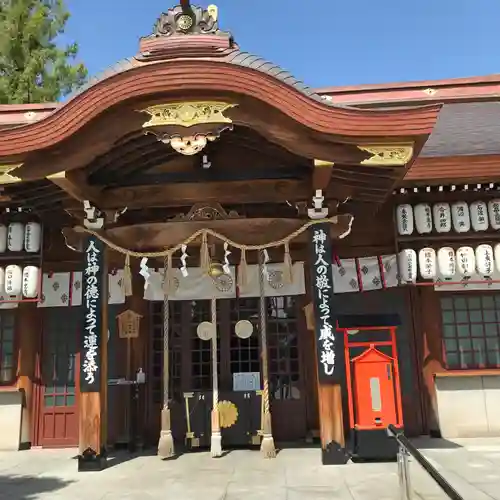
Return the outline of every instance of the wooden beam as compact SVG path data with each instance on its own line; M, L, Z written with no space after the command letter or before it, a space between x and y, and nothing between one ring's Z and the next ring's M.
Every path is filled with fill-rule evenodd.
M314 191L319 190L326 191L331 179L334 163L332 162L314 159L314 167L312 181L312 187Z
M64 171L54 174L48 176L47 179L51 181L75 200L82 202L87 199L94 204L99 206L100 196L100 189L89 185L85 175L81 170L68 172Z
M130 209L136 208L155 207L176 207L187 206L200 202L217 202L221 204L229 204L264 203L308 200L311 196L310 184L305 180L257 180L249 181L168 184L159 186L139 186L123 188L115 188L104 191L102 201L99 207L103 209L122 208L127 205Z

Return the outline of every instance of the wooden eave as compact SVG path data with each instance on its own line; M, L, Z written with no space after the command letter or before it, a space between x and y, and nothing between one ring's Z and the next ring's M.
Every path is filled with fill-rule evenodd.
M38 150L50 148L71 137L110 108L124 102L156 95L175 95L181 87L184 95L191 95L201 92L214 94L237 95L236 102L246 97L261 102L287 116L292 123L296 123L309 130L311 134L323 134L342 139L346 142L374 141L378 138L395 142L404 138L426 138L431 132L440 109L438 104L405 110L363 110L328 105L321 99L306 94L292 85L261 70L241 65L236 60L238 52L229 54L227 58L208 60L179 60L145 63L133 58L121 63L117 68L57 109L49 117L31 124L7 130L0 130L0 158L19 157Z

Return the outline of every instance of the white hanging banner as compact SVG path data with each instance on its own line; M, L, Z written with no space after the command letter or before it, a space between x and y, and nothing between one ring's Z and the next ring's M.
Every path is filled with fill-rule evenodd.
M305 294L304 262L295 262L292 266L292 272L293 280L289 284L286 279L286 274L283 263L266 263L267 273L264 280L264 292L266 297L294 296ZM259 270L259 265L247 265L247 280L245 285L239 287L238 294L239 297L260 297Z
M334 293L340 293L359 292L360 289L357 271L356 260L354 259L339 259L338 263L333 262L332 269L334 288Z
M223 274L215 278L209 277L202 268L189 267L188 274L185 278L183 275L181 269L173 269L172 290L169 291L169 300L209 300L213 298L218 299L236 298L236 288L235 269L232 265L230 268L231 275ZM144 292L144 299L151 301L163 301L164 297L163 285L164 277L164 270L149 269L150 274L148 287Z
M124 277L124 269L118 269L115 274L108 274L108 303L109 305L125 303L125 293L122 284ZM71 306L78 306L82 305L82 272L73 272L72 281Z
M398 277L398 269L397 258L396 254L392 254L388 255L382 255L381 258L384 272L383 279L385 282L385 288L390 288L398 286L399 282Z
M364 257L358 259L359 276L361 277L362 291L368 291L382 289L383 285L378 257Z
M41 295L40 300L37 304L38 307L65 307L70 305L70 272L60 272L62 273L43 274Z

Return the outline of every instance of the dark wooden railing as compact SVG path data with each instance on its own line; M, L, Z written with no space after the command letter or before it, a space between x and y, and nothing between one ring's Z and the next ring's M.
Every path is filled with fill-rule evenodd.
M412 500L412 493L408 463L408 455L411 455L430 476L450 499L455 500L464 500L463 498L424 456L420 452L404 434L403 431L391 424L388 427L388 434L396 440L399 446L398 461L398 468L402 500Z

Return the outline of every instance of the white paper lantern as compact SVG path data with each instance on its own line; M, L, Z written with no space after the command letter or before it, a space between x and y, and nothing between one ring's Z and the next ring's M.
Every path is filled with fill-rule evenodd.
M412 249L405 249L400 252L398 256L398 260L399 270L402 282L411 283L416 282L417 272L417 259L416 252Z
M26 251L32 253L36 253L40 250L41 244L41 225L36 222L30 222L26 224L24 231L24 247Z
M8 231L6 226L2 224L0 226L0 253L5 253L7 249L7 235Z
M450 232L452 226L451 213L451 209L449 203L438 203L433 205L433 211L434 227L438 233L443 233Z
M494 246L494 258L495 266L497 271L500 272L500 243L499 243Z
M435 250L429 247L425 247L419 251L419 266L420 276L424 279L434 279L436 276L436 254Z
M460 247L456 252L456 262L458 273L462 276L471 276L475 271L475 254L473 248L469 247Z
M488 221L487 210L487 206L485 202L481 201L474 201L470 206L470 215L472 227L475 231L486 231L489 225Z
M432 211L430 205L423 203L415 206L414 210L415 224L418 234L424 234L432 232Z
M23 269L22 293L25 298L36 298L38 294L39 280L40 275L39 270L36 266L28 266Z
M16 296L20 294L22 289L22 270L20 266L14 265L10 265L6 267L5 276L5 291L7 295L12 296Z
M402 204L397 207L396 212L398 232L399 235L411 235L414 230L414 224L413 207L409 204Z
M9 251L18 252L23 250L24 242L24 224L16 222L9 224L8 228L7 241L7 247Z
M488 202L488 209L489 221L492 228L496 230L500 230L500 199L495 199Z
M482 244L477 247L475 251L476 267L478 274L482 276L491 276L494 270L494 264L493 249L491 245L486 244Z
M470 231L471 224L469 207L467 203L463 201L460 201L452 204L451 208L453 227L454 231L458 233L464 233Z
M0 295L4 294L5 292L5 269L2 267L0 267Z
M455 251L450 247L443 247L438 250L437 255L437 259L439 272L442 277L446 279L453 278L456 273L456 260Z

